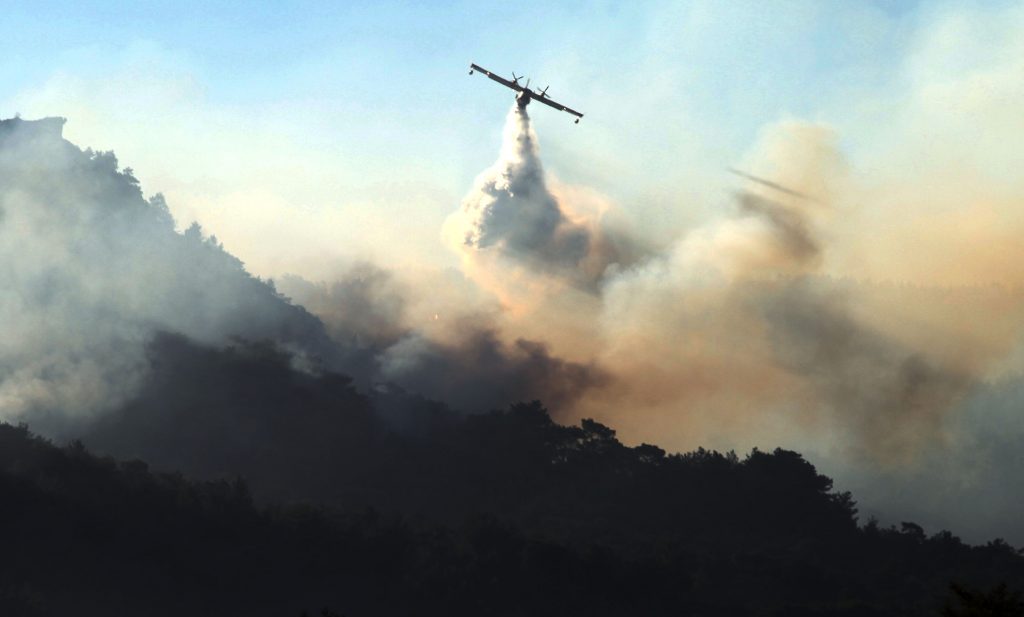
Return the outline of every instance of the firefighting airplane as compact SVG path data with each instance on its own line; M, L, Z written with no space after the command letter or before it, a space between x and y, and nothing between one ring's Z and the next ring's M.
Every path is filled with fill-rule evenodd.
M501 84L518 92L516 99L519 108L525 108L532 99L558 110L566 112L577 117L574 122L578 124L583 114L554 101L546 95L548 87L536 92L529 89L529 78L524 87L518 83L522 76L517 77L514 73L511 81L503 78L471 62L469 73L471 75L477 70L489 78Z

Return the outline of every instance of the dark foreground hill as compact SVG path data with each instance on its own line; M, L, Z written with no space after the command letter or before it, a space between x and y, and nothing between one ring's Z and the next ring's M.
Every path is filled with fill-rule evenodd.
M297 615L324 607L350 615L937 615L952 581L983 589L1006 581L1012 589L1024 586L1024 557L1003 542L971 548L947 532L928 537L911 522L896 530L857 525L850 495L831 493L831 482L793 451L753 452L745 457L704 451L671 456L652 446L624 447L607 427L589 421L578 427L557 426L536 403L466 419L452 416L415 430L394 430L363 413L371 403L331 376L287 386L306 405L296 416L332 413L319 405L334 400L339 423L355 427L333 460L313 443L301 472L339 482L334 507L255 504L246 482L237 478L198 483L175 473L153 473L144 462L95 457L78 442L61 449L21 428L0 424L0 525L5 534L0 565L0 615ZM261 452L267 468L300 464L300 454L284 450ZM314 438L298 429L281 442ZM254 361L239 350L224 363ZM346 451L361 438L369 441L356 455ZM363 506L382 495L383 512ZM237 430L270 430L258 420ZM273 392L257 391L254 402Z

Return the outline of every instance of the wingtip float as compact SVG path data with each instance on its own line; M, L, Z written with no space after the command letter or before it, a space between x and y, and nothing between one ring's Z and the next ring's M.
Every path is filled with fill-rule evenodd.
M568 113L576 117L575 123L578 124L583 114L554 101L546 94L548 87L538 91L530 90L528 79L525 86L518 83L523 78L512 73L513 79L509 80L495 74L471 62L469 72L470 76L475 72L479 72L491 79L517 92L516 100L519 107L524 108L533 100L537 101L555 109Z

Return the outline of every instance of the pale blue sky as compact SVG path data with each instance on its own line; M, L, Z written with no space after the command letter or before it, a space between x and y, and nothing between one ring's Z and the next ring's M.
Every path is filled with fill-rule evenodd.
M488 100L505 94L456 78L470 59L508 74L511 70L532 75L581 108L606 90L620 84L629 89L643 88L651 70L663 69L681 80L660 98L683 101L701 115L720 117L750 131L782 108L797 113L813 110L836 89L847 72L865 66L881 80L888 72L882 58L898 56L908 34L904 22L917 20L913 2L799 2L557 3L524 1L485 3L424 3L402 2L337 3L281 2L270 8L239 2L141 2L127 6L112 2L7 4L0 30L5 52L0 68L6 94L37 83L55 71L98 72L114 69L123 48L147 41L178 58L203 80L209 102L246 104L310 98L347 100L405 118L411 105L442 120L487 118ZM761 95L752 102L751 90Z
M6 3L0 26L0 115L68 115L68 135L80 145L112 150L137 170L147 192L166 191L178 215L224 224L233 219L207 215L229 193L257 192L297 208L354 208L368 225L392 217L424 229L423 251L436 243L436 229L465 193L474 176L493 161L511 94L465 69L471 60L497 72L526 74L555 98L587 114L580 126L549 109L533 110L548 170L565 182L598 191L642 224L671 234L714 205L714 196L732 181L720 171L741 159L764 126L789 116L827 123L843 132L843 145L854 158L886 92L896 97L907 85L907 67L931 20L964 7L988 11L1009 3L825 2L424 2L276 3L271 7L243 2L36 2ZM180 115L198 117L193 142L186 141ZM277 151L279 158L261 165L249 160L259 148ZM289 171L273 185L263 185L271 169ZM245 256L250 246L240 240L235 248ZM289 163L308 156L310 166ZM358 240L340 233L340 242Z

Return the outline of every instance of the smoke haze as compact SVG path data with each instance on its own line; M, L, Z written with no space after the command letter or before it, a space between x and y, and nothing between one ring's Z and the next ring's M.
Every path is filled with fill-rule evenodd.
M120 170L114 154L80 150L60 138L64 120L54 118L34 123L7 119L0 127L0 209L4 212L0 230L0 283L7 291L0 309L6 332L0 354L0 415L9 420L18 420L34 409L46 408L71 413L92 413L123 400L146 371L142 347L155 330L179 331L201 342L221 343L234 336L273 340L300 353L329 358L333 347L318 320L302 309L282 302L270 287L245 273L242 262L224 252L214 237L205 238L197 225L178 235L161 195L145 201L130 169Z
M31 420L35 425L44 412L56 425L117 407L140 387L153 360L145 347L158 332L177 332L199 343L222 347L237 338L275 343L292 356L295 367L305 371L334 370L351 374L364 389L382 381L415 386L416 390L474 411L503 406L522 397L569 402L598 379L594 368L553 358L543 343L519 340L506 343L496 337L488 313L471 309L460 315L447 307L456 286L448 286L450 298L428 307L462 323L449 334L436 327L432 332L409 325L424 309L387 272L371 266L358 267L328 288L318 288L296 277L284 280L283 289L322 311L324 322L282 296L272 283L249 276L241 261L227 253L214 236L206 236L196 224L179 234L160 194L146 201L130 169L120 169L114 154L82 151L61 138L63 118L32 122L13 119L0 124L0 258L0 286L17 292L5 295L0 311L7 333L0 348L0 416L9 421Z
M589 354L608 377L574 404L555 408L564 421L593 417L618 428L627 440L688 448L703 445L737 449L778 443L815 453L841 481L846 469L859 488L871 482L866 477L885 477L894 488L902 477L934 490L953 475L973 492L990 483L985 478L949 469L942 475L921 472L929 460L960 449L973 432L963 413L999 374L1013 373L1024 317L1024 298L1019 290L1000 288L921 288L836 277L835 250L842 250L843 225L862 193L856 188L833 128L819 124L787 120L765 130L747 160L760 175L777 179L789 192L754 182L735 194L723 217L689 231L670 248L634 261L608 259L598 278L582 264L579 251L562 251L555 232L536 235L551 241L540 245L502 244L516 230L532 228L538 193L545 213L558 213L573 208L537 191L539 163L527 166L521 181L508 153L527 143L536 154L536 135L513 111L500 161L480 178L459 215L476 214L460 250L472 276L503 298L510 309L506 327L548 332L543 338L559 340L562 324L556 314L569 310L591 341L562 340L556 351ZM480 255L493 245L519 261L513 277L502 263L482 266ZM594 298L549 282L554 268L562 279L595 281ZM487 218L488 208L500 206L525 217ZM876 487L866 510L878 514L882 490ZM571 230L600 228L598 220L581 218ZM529 179L530 190L497 190ZM564 218L552 214L548 232L566 224ZM956 510L953 490L941 511ZM913 511L920 520L932 520L918 508ZM511 234L487 236L494 229ZM973 525L958 519L959 529Z
M567 419L592 415L621 428L635 440L700 444L710 440L724 446L743 447L753 440L779 440L796 433L838 436L837 447L860 458L901 464L913 459L919 446L942 440L945 416L995 358L981 358L975 367L890 335L850 308L857 296L871 291L852 288L841 290L823 274L827 239L819 229L832 213L847 178L834 131L825 126L790 121L766 132L756 150L761 165L768 163L799 192L774 191L758 185L736 193L731 215L689 232L667 251L634 263L601 258L605 264L596 280L582 257L601 221L582 218L570 225L562 207L545 188L537 156L537 141L525 115L514 107L506 126L505 143L497 163L479 178L456 220L469 221L464 243L455 247L473 264L469 270L523 311L513 322L546 322L559 295L578 320L590 320L600 343L594 352L599 366L611 376L601 387L591 389L577 406L559 407ZM593 281L599 299L590 302L564 286L545 284L554 269L563 279ZM492 248L520 265L510 285L504 263L480 276L481 254Z
M441 232L462 269L413 271L363 261L318 282L294 275L262 282L197 225L179 234L161 196L144 199L137 180L112 154L83 151L60 138L61 121L5 121L0 132L0 285L17 291L0 304L8 333L0 347L0 413L6 419L100 416L136 395L165 346L149 344L164 331L202 344L221 348L239 337L278 346L300 373L344 372L365 392L411 391L465 412L478 412L523 400L541 399L565 422L591 417L616 428L624 441L654 443L669 449L791 446L816 458L824 469L868 497L865 512L910 512L925 523L947 524L977 538L998 533L1024 539L1020 525L954 505L965 496L992 496L1021 464L1008 445L1022 433L1011 412L1019 400L1024 297L1014 276L1018 254L1005 240L1020 230L1006 214L1020 203L1012 187L994 182L967 197L960 187L971 174L961 169L942 176L943 187L917 188L892 175L869 181L844 151L837 127L789 118L766 127L738 167L789 190L748 182L708 207L719 214L683 230L666 246L617 223L610 199L545 175L537 137L526 111L512 107L496 162L480 174ZM942 286L964 280L1003 282L1007 287ZM976 245L999 250L962 251L961 233ZM943 205L941 216L922 217L930 202ZM992 500L1010 507L1020 501L1012 495ZM947 204L971 197L961 209ZM928 260L944 265L931 274Z

